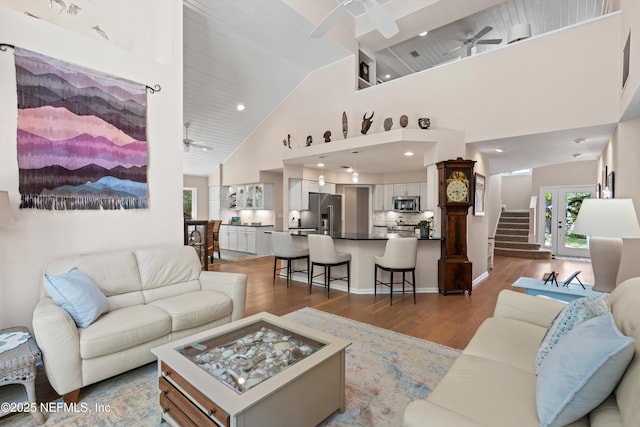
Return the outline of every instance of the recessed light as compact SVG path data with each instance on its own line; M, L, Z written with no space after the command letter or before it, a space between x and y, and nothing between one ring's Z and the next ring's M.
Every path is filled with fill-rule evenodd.
M323 167L326 165L323 163L319 163L318 162L317 167Z
M237 108L238 111L243 111L245 108L246 107L242 104L238 104L236 108Z
M391 78L391 75L390 74L386 74L385 77L385 79L387 79Z
M575 139L574 138L574 142L578 144L580 144L586 141L586 138L580 137Z
M410 156L413 156L414 154L413 152L409 151L408 151L403 154L408 157Z
M422 37L426 36L428 33L428 31L425 31L418 34L420 35L418 36Z
M575 153L571 155L575 158L581 157L579 156L583 155L580 153Z
M497 151L495 152L501 153L505 150L502 150L504 149L498 148L494 150Z

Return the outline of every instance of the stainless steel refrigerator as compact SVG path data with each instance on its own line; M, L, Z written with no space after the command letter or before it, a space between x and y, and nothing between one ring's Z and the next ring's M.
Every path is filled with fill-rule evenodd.
M325 233L337 233L341 232L342 226L342 220L341 216L342 206L342 196L338 195L323 193L309 193L309 211L301 211L301 222L303 228L314 228Z

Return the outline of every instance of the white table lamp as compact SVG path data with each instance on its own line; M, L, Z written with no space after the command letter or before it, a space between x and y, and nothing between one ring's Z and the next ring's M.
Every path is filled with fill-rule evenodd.
M621 259L623 243L621 238L640 238L640 227L632 199L584 199L575 222L571 231L574 234L579 234L591 236L589 245L594 275L594 282L593 289L602 292L611 292L617 284L617 276Z
M8 192L0 189L0 226L7 225L11 223L14 219L9 200Z

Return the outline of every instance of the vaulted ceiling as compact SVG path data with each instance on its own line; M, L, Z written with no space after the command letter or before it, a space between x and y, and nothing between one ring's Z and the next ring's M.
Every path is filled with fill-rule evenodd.
M184 175L208 176L243 143L310 72L352 54L355 45L378 58L378 74L381 80L393 78L455 60L466 54L466 48L459 48L465 40L488 26L493 27L483 38L502 39L499 44L477 45L474 54L503 47L507 41L509 29L522 22L530 23L533 36L592 19L608 12L610 0L377 0L395 19L400 32L387 40L374 29L359 0L353 0L339 25L354 33L346 40L335 36L335 30L318 40L309 36L315 27L341 0L184 0L184 122L190 122L188 137L195 143L212 149L205 151L195 147L183 153ZM104 37L94 26L105 30L110 42L125 48L133 42L127 38L127 26L135 24L136 19L154 11L145 9L149 2L126 0L77 0L64 2L53 0L0 0L0 5L9 7L91 37ZM508 140L479 142L473 144L488 155L500 144L518 148L500 160L489 157L500 171L519 169L552 161L538 158L543 155L567 158L577 150L573 139L588 138L589 144L581 144L582 159L596 158L609 139L614 126L602 126ZM549 150L526 151L534 142L539 147L548 143ZM237 111L238 103L245 106L244 111ZM425 37L417 36L422 31L429 31ZM558 150L563 150L564 156L558 156Z
M323 0L326 6L320 11L305 9L305 1L287 0L184 0L184 120L190 122L189 137L199 143L211 146L214 150L206 151L194 149L184 153L184 173L190 175L208 175L243 143L309 72L351 54L349 50L328 35L316 40L308 36L325 14L338 4L339 0ZM492 29L484 38L502 39L501 44L477 46L477 53L506 46L509 31L515 24L530 22L532 34L537 35L595 18L603 14L605 0L432 0L377 0L395 17L400 29L399 34L388 40L373 29L359 1L351 3L347 17L353 21L360 48L377 56L379 80L398 77L466 56L466 48L458 49L465 39L489 25ZM496 144L521 145L523 156L516 154L517 150L501 157L501 170L515 170L543 162L534 158L545 154L544 149L529 153L533 138L537 145L546 144L556 158L570 158L577 150L573 138L588 138L589 144L582 145L580 160L597 158L612 132L611 126L512 140L477 143L479 149L492 153ZM238 104L244 104L245 110L240 112L235 109ZM421 38L418 33L429 30L428 34ZM568 151L558 157L558 150ZM559 145L558 140L572 142ZM415 10L407 11L409 3ZM316 8L321 0L314 0Z

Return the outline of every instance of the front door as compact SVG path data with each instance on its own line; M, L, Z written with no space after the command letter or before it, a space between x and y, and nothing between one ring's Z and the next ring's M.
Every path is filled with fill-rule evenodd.
M591 186L576 186L574 187L541 187L539 201L539 229L543 231L540 242L543 247L551 250L553 255L563 257L589 257L589 251L586 236L575 234L571 232L574 223L581 206L583 199L595 197L595 188Z

